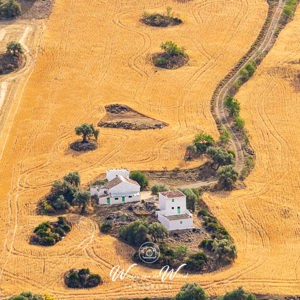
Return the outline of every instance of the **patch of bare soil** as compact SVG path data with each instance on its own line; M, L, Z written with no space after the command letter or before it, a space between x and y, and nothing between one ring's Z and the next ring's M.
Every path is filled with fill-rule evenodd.
M97 149L97 142L93 141L89 140L91 141L86 142L78 141L76 141L70 144L70 148L75 151L79 152L83 152L90 151Z
M54 1L55 0L18 0L21 4L22 12L21 18L24 19L41 19L48 18L51 13Z
M125 105L117 104L106 105L105 108L107 113L104 117L98 124L99 127L116 128L121 128L129 130L138 130L157 129L161 129L169 124L149 117L148 117L136 111Z
M163 27L174 26L178 25L182 23L182 20L176 17L172 17L156 13L154 14L146 14L141 18L141 22L149 26L159 27Z
M172 170L152 171L144 171L145 175L148 177L151 182L157 182L161 184L164 184L172 186L187 183L196 182L200 180L202 181L215 179L216 175L216 171L211 167L211 163L209 161L198 167L190 169L176 169Z
M152 56L152 58L153 64L157 67L161 68L170 69L177 69L183 66L189 61L189 57L186 55L170 55L166 53L157 53Z
M10 73L17 70L18 69L24 64L24 60L25 61L23 56L15 56L10 54L4 53L6 54L0 54L0 74L5 74Z

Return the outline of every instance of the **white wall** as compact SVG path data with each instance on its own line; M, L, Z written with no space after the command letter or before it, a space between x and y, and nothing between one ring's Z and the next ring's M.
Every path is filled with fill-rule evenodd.
M110 197L109 196L105 197L99 198L98 204L101 205L108 204L107 202L107 198L111 199L110 200L110 205L126 203L132 202L136 202L140 201L140 194L132 194L134 195L130 195L123 197L125 198L125 202L122 201L122 196ZM117 197L117 201L116 199Z
M193 223L193 217L179 220L170 220L168 219L163 215L159 212L158 213L158 219L161 224L169 231L176 230L181 230L194 228Z
M120 175L126 178L127 177L129 177L130 171L126 169L110 169L112 170L107 170L106 173L106 177L108 181L110 181L114 179L117 175Z
M161 194L159 194L159 204L160 210L164 211L164 214L168 216L171 215L177 215L178 213L177 208L180 207L180 214L183 214L186 210L186 198L185 196L173 198L173 199L166 197Z
M190 229L193 228L193 219L191 218L187 218L189 219L175 220L169 221L170 227L169 226L169 231L176 230Z
M110 189L109 189L108 193L112 194L112 196L122 196L122 195L124 196L133 194L141 192L140 191L140 186L138 185L126 182L121 182L121 183Z

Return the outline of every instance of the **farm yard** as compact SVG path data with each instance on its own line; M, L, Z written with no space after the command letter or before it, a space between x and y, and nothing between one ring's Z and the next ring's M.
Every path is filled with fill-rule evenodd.
M114 283L108 276L113 265L130 266L134 249L110 236L101 234L96 223L85 216L71 215L72 231L51 249L28 244L33 229L42 222L55 219L36 214L36 202L47 193L52 182L72 170L79 170L84 184L110 168L123 166L132 169L155 170L196 167L200 161L184 162L185 148L198 132L205 131L217 138L218 131L211 113L210 100L217 85L248 50L257 37L267 15L268 7L265 0L212 0L174 1L157 0L69 1L56 1L49 20L34 29L29 48L32 58L23 77L12 82L15 88L1 109L0 130L0 300L26 289L39 293L43 291L62 299L117 299L121 297L135 298L146 296L173 296L187 279L179 277L171 282L162 283L154 270L138 266L129 273L137 277ZM200 283L209 294L216 295L240 286L257 293L300 294L300 262L299 191L299 127L297 118L300 112L298 94L299 44L300 10L280 35L278 40L251 80L235 95L241 104L241 114L246 123L256 155L256 167L246 181L247 188L229 193L205 194L204 200L234 239L239 255L233 266L215 273L203 275L190 275L188 280ZM74 128L79 124L86 122L97 124L106 114L105 106L116 103L125 105L144 115L168 124L164 129L134 131L111 128L100 128L99 145L97 150L86 153L74 153L68 145L76 139ZM160 44L170 39L185 48L190 62L175 71L155 68L151 61L151 55L160 51ZM104 284L91 290L70 290L63 285L65 271L89 267L91 271L101 275ZM165 28L149 27L138 21L144 12L163 12L167 5L172 5L173 10L183 21L181 25ZM40 44L37 37L43 29L43 36ZM7 42L4 38L0 47L4 49ZM147 278L139 278L143 273Z

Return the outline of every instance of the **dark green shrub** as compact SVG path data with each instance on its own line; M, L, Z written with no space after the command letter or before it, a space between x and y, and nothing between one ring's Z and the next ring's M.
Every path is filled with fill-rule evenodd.
M151 191L153 195L158 195L158 193L163 192L168 190L166 186L164 185L154 185L153 187L152 185Z
M215 142L212 136L208 134L202 133L201 133L197 135L196 136L193 142L196 147L198 153L205 153L208 147L212 146L216 143Z
M234 186L234 184L237 180L238 178L238 174L231 164L220 168L217 173L218 180L219 186L227 190L232 190Z
M201 271L206 264L207 262L207 256L202 252L198 252L198 253L191 255L185 262L186 264L185 269L191 271L198 272L196 271Z
M112 228L112 224L107 222L103 222L105 223L102 223L100 227L100 231L103 233L108 233Z
M148 181L147 177L146 176L143 172L139 171L133 171L131 172L130 173L130 177L131 179L136 181L137 182L138 182L141 187L142 190L146 188L147 187L149 182Z
M149 230L146 224L142 222L138 221L129 224L121 228L119 233L121 238L122 239L129 244L135 246L139 246L145 242L148 241L148 237L147 237Z
M55 244L63 238L71 229L71 224L63 217L59 217L57 222L44 222L39 225L34 229L34 233L31 237L30 242L33 244L37 244L45 246L51 246Z
M236 129L241 130L243 129L245 125L245 121L240 117L235 117L234 120L234 127L235 125Z
M79 269L72 269L65 274L65 283L68 287L73 288L90 288L95 287L102 283L102 281L101 277L97 274L95 274L91 273L89 269L83 269L77 270Z
M217 255L218 260L222 262L227 264L230 263L236 258L237 254L235 245L228 239L220 239L222 240L215 239L213 242L213 247L212 251Z
M231 116L234 117L238 116L240 112L240 105L238 101L234 98L230 96L227 96L225 100L225 104Z
M204 209L202 209L198 212L198 216L207 216L211 217L212 216L210 212Z
M40 295L31 293L32 292L23 292L19 295L10 297L10 298L7 299L9 300L44 300L44 297Z
M168 232L165 227L158 222L152 222L148 227L148 232L151 236L153 241L155 242L160 241L162 240L168 236Z
M207 300L208 298L205 293L205 292L198 284L194 283L187 283L181 288L180 292L176 295L175 300Z
M155 65L159 67L162 67L167 65L168 61L166 58L162 57L157 57L154 62Z
M224 149L220 147L212 147L212 146L207 148L206 152L212 159L214 164L217 165L217 169L221 166L233 164L233 155Z
M227 293L222 297L221 296L220 300L255 300L256 298L256 296L254 294L248 293L241 287L240 287L237 289Z
M186 201L187 207L187 209L191 210L193 212L195 211L196 205L199 200L199 194L195 193L193 190L189 189L181 189L181 191L185 194L187 202Z
M211 239L207 239L207 238L203 240L202 240L200 244L199 243L199 247L203 248L209 251L212 251L213 247L213 240Z
M164 50L167 55L172 56L186 56L185 49L181 47L178 47L178 45L171 41L166 41L166 42L161 44L161 49Z
M0 13L1 17L8 18L14 18L20 15L21 13L21 5L15 0L8 0L3 3L0 4Z

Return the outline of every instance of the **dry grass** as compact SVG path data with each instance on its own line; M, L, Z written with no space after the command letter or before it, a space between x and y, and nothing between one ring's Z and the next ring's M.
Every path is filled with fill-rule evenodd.
M217 136L217 130L210 112L210 98L216 85L247 50L257 35L266 15L267 6L264 0L202 1L172 2L173 8L185 22L181 27L163 29L150 28L139 23L139 18L145 9L150 12L164 9L166 4L163 0L95 1L65 1L57 1L47 25L37 63L24 91L0 165L0 274L1 292L5 295L29 289L38 292L46 290L62 299L114 299L122 297L157 296L172 296L187 279L179 279L163 284L157 279L113 283L109 279L109 270L113 264L130 265L131 248L108 236L100 235L96 224L87 218L74 216L74 229L64 240L53 247L45 249L26 243L33 228L43 220L50 219L35 215L36 200L48 191L51 182L72 170L80 170L84 183L110 167L126 166L131 169L155 169L184 167L183 158L186 146L198 131L203 130ZM253 291L290 294L299 293L299 245L299 164L299 99L291 83L275 72L268 72L275 65L288 66L288 62L299 59L299 38L300 12L282 33L277 43L254 77L237 96L242 105L242 115L246 121L257 156L256 168L247 180L247 189L220 196L207 195L206 199L213 211L234 238L240 255L233 266L220 272L201 276L190 276L189 280L199 282L213 295L242 285ZM105 115L104 106L111 103L123 103L144 114L168 123L168 127L158 131L132 132L116 129L101 129L100 148L93 152L79 155L72 155L68 150L69 143L75 140L74 127L83 122L95 123ZM189 65L174 71L154 69L148 56L158 51L160 43L170 39L185 47L190 58ZM67 270L86 266L103 277L105 284L92 290L76 291L63 287L63 274ZM133 273L137 275L154 275L156 271L138 267Z

